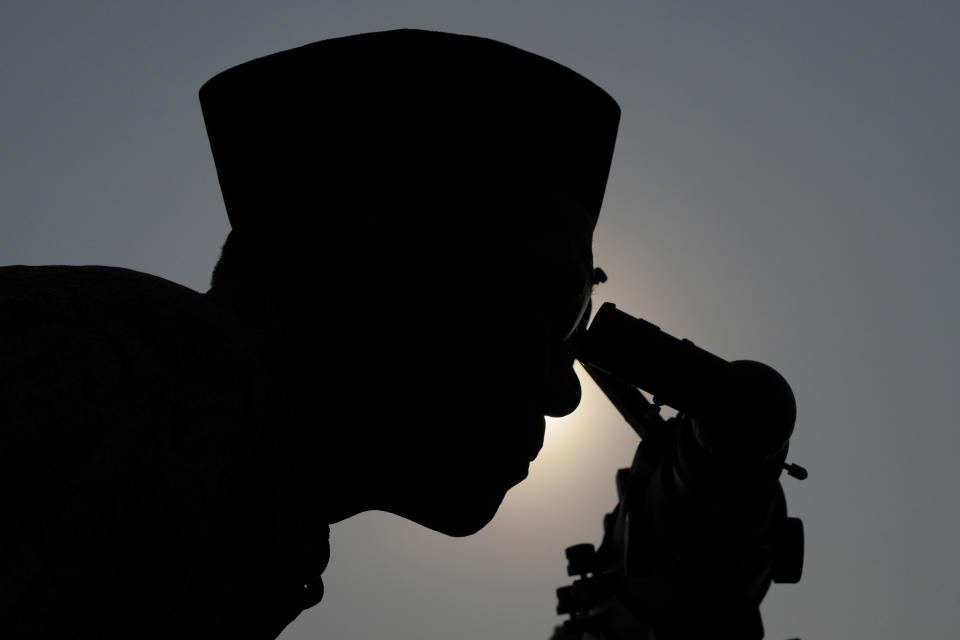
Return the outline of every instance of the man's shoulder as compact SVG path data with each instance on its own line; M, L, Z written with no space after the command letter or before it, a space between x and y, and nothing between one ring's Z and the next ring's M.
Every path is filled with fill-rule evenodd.
M0 536L8 573L0 577L0 622L19 611L36 619L57 615L69 620L83 616L110 618L115 610L135 613L141 602L168 602L172 612L200 598L190 590L213 584L229 592L214 575L233 577L231 565L220 560L226 545L255 550L262 481L258 473L259 434L250 417L251 370L243 337L230 317L199 293L152 275L107 267L0 267L0 460L4 491L0 504L3 521L17 525Z
M107 267L13 267L0 267L0 387L0 413L6 429L21 422L34 434L82 423L85 429L112 423L184 425L194 422L218 422L222 415L242 413L256 368L253 355L234 317L200 293L158 277L126 269Z
M122 268L97 266L45 266L39 267L10 266L0 268L0 344L9 366L21 356L32 358L44 351L56 361L86 357L101 361L104 366L112 364L129 366L132 360L141 359L138 374L153 373L160 376L185 366L189 368L204 364L201 368L207 370L218 365L227 370L235 369L239 361L251 356L237 322L229 312L215 304L205 295L157 276Z
M34 266L11 265L0 267L0 310L9 321L18 318L43 320L42 313L51 314L45 319L51 322L73 320L80 322L139 320L149 316L157 322L178 320L182 323L193 323L222 331L231 329L231 315L214 304L203 294L158 276L119 267L97 266L68 266L64 265Z

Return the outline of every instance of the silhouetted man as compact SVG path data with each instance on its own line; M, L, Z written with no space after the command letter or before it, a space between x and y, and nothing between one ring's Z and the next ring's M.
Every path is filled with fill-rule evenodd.
M329 40L255 60L217 75L201 89L200 98L232 229L206 295L142 273L107 267L7 267L0 270L0 432L2 532L0 536L0 635L21 638L271 638L322 595L321 574L328 558L328 525L369 509L385 510L454 536L471 535L491 520L508 489L522 480L543 442L545 416L565 416L581 398L567 339L583 318L593 282L591 238L606 182L620 110L612 99L585 78L548 60L487 39L402 29Z

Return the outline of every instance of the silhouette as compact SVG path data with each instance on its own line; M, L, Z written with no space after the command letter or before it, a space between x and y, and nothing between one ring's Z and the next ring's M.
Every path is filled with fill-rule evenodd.
M491 520L508 489L523 479L543 440L544 417L569 414L581 398L569 335L582 321L594 279L591 239L605 188L619 116L615 100L582 76L549 60L488 39L401 29L329 40L251 61L217 75L201 88L200 99L231 227L208 292L199 293L147 274L109 267L6 267L0 270L0 514L0 633L9 638L272 638L323 594L329 525L371 508L388 511L453 536L470 535Z

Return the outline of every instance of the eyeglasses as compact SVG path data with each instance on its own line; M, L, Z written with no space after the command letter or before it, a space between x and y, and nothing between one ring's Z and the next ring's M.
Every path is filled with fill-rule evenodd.
M593 270L592 280L586 283L581 293L579 310L576 319L571 327L562 338L561 343L565 343L574 337L577 333L585 328L590 316L592 305L592 295L594 286L607 281L607 276L603 269L598 267Z
M571 339L578 331L585 327L586 323L589 318L591 306L593 283L587 282L581 294L580 298L579 310L571 327L567 330L560 343L564 343Z

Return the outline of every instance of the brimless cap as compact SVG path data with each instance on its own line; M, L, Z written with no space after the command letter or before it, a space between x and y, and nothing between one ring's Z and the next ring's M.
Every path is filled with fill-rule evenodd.
M256 59L219 73L201 87L200 100L228 216L233 228L283 224L307 217L321 217L333 206L377 192L389 201L391 189L428 189L439 180L470 181L480 189L506 177L530 184L547 184L572 198L596 220L606 186L620 113L617 103L595 84L564 66L509 45L478 37L407 29L334 38Z

